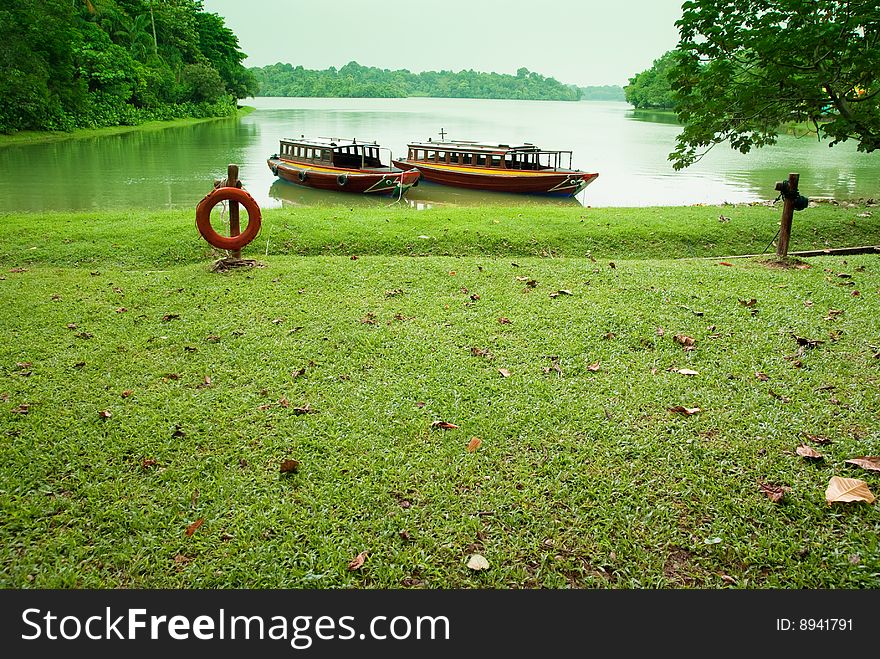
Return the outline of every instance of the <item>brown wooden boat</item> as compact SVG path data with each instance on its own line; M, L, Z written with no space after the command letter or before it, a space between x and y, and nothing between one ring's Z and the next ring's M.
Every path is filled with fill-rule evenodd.
M295 184L318 189L378 195L392 194L401 198L410 187L417 184L420 177L419 171L413 167L399 168L382 164L380 156L380 147L377 143L327 138L306 139L302 137L298 139L287 138L280 140L280 152L270 157L267 162L273 174L284 180Z
M502 192L574 196L598 177L598 173L589 173L571 168L572 151L544 150L532 144L515 145L458 141L433 142L429 141L409 143L407 158L392 160L393 165L402 169L418 167L422 180L452 186ZM567 155L568 167L562 167Z

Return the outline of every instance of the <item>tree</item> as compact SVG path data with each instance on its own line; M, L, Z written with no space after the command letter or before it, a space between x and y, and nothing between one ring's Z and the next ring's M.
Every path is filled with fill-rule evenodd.
M852 139L858 141L858 150L870 152L880 148L880 4L875 0L693 0L683 3L683 16L676 24L681 34L670 78L675 95L677 115L684 126L670 159L675 170L689 166L716 144L726 141L741 153L776 142L780 124L805 121L814 123L819 139L830 138L830 146Z
M629 79L629 84L624 89L626 101L640 109L673 109L675 101L668 75L675 61L674 51L669 51L654 61L651 68L641 72Z

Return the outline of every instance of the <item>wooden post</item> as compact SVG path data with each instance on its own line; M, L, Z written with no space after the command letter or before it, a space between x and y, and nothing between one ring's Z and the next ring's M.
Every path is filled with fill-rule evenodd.
M229 205L230 238L240 235L240 228L239 205L238 201L230 200ZM240 187L240 183L238 179L239 168L237 164L228 164L226 185L229 187ZM241 250L236 250L231 253L230 258L238 260L241 259Z
M789 243L790 239L795 199L798 191L799 173L790 173L788 179L788 193L782 196L784 201L777 250L777 256L783 258L787 257ZM780 189L781 185L777 183L777 189Z

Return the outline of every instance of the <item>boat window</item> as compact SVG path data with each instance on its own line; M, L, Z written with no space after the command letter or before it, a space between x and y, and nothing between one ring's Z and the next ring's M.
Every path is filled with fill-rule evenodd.
M434 151L427 151L426 154L426 159L429 160L435 160L435 155L436 155Z
M487 159L485 155L481 154L480 154L476 156L476 165L480 166L484 166L486 165L486 161Z
M501 166L501 157L498 155L494 155L490 156L490 166L496 168L500 168Z
M468 153L464 153L462 157L462 163L468 165L472 164L473 162L473 158L472 154Z
M442 163L446 163L447 162L449 153L445 151L438 151L437 154L437 158L438 162Z

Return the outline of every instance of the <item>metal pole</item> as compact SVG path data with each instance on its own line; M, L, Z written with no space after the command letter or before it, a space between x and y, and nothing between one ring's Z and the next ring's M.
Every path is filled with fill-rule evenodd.
M783 196L784 201L781 222L779 238L777 246L777 256L783 258L787 257L794 211L794 205L798 190L799 177L799 173L790 173L788 180L788 193Z

